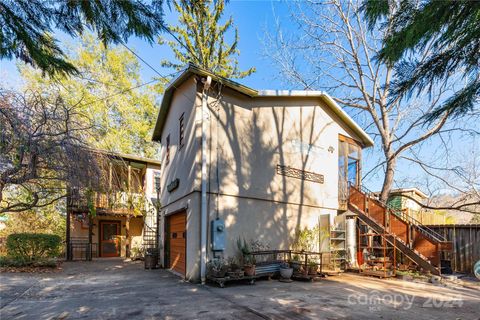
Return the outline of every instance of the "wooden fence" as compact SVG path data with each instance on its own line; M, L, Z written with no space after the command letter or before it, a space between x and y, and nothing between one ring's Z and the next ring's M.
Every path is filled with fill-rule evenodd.
M464 224L460 225L429 225L428 227L442 235L449 241L453 242L453 250L451 259L452 271L464 273L473 273L473 266L480 258L480 224Z

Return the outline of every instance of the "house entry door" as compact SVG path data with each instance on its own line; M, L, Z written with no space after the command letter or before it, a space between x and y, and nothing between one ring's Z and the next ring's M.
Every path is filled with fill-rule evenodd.
M120 231L120 221L100 221L100 253L101 257L120 257L120 245L119 241Z

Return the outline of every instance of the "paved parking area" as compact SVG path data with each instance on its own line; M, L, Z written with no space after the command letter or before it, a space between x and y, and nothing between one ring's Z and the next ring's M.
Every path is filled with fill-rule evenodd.
M381 280L350 274L327 278L314 283L304 282L283 283L276 281L258 281L256 285L230 285L223 289L186 283L165 270L144 270L141 262L132 263L119 260L104 259L93 262L82 262L64 263L62 272L38 274L5 273L0 275L0 319L232 319L480 319L480 287L448 287L414 283L397 280Z

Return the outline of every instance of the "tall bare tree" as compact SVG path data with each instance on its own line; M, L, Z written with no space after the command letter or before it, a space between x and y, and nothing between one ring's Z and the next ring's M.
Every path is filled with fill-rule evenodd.
M281 23L277 22L277 28L273 33L267 33L265 39L265 53L280 70L282 78L292 84L309 89L317 89L329 91L338 103L348 108L350 113L359 121L376 140L381 155L377 164L370 172L383 168L384 175L380 199L385 201L394 184L394 180L399 160L409 160L404 156L419 151L428 142L434 139L442 140L442 135L455 133L474 134L479 133L459 121L450 121L450 113L446 112L436 121L426 124L423 117L436 108L453 88L457 85L454 75L430 91L428 95L423 92L417 96L402 98L391 98L391 88L396 79L398 65L388 65L374 59L382 46L382 40L390 27L388 17L384 25L370 31L360 10L361 2L353 0L342 0L320 1L311 0L294 5L291 11L292 18L298 23L298 33L290 34L282 29ZM428 45L418 59L422 59L429 55ZM448 150L442 149L442 156L448 158Z
M34 208L46 207L66 196L67 183L71 186L94 183L100 176L100 171L95 157L84 143L85 135L89 128L79 119L84 116L78 113L75 105L71 106L65 103L62 98L52 93L48 95L36 92L21 93L4 90L0 90L0 171L0 213L7 212L20 212Z

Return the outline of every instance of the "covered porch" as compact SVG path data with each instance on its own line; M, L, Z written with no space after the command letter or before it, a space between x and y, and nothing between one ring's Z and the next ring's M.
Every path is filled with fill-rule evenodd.
M140 256L145 248L145 240L155 240L156 208L152 201L156 194L153 186L155 178L158 174L159 162L155 160L140 158L135 156L107 153L99 161L102 171L98 180L86 185L69 187L67 199L66 236L66 260L92 260L92 258L120 257L127 258L134 256Z
M134 216L126 214L104 213L99 213L90 220L88 214L76 212L77 213L70 213L70 239L67 239L67 260L90 260L94 258L120 257L125 258L138 254L142 249L144 221L143 216Z

